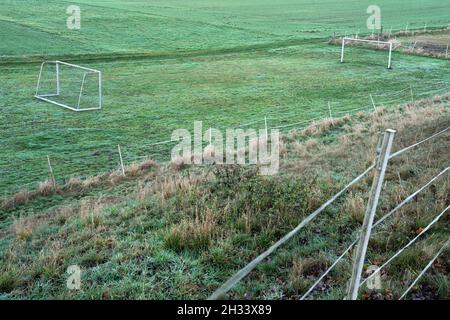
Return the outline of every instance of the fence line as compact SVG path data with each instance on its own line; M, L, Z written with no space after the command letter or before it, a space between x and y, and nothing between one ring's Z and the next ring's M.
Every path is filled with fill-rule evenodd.
M450 129L450 127L447 127L447 128L425 139L412 145L405 148L396 152L389 157L389 159L391 159L400 155L405 152L409 151L409 150L418 146L446 132Z
M237 272L231 277L207 299L212 300L219 299L254 269L261 262L273 252L299 232L303 227L311 221L321 212L332 203L350 187L361 179L375 167L375 163L366 170L366 171L356 178L339 192L304 220L293 230L286 235L244 267ZM449 129L445 129L439 133L401 150L390 156L388 160L403 153L427 141L436 137ZM449 170L449 168L447 168L423 187L417 192L421 192L424 188L430 184L443 174ZM391 215L402 206L414 197L410 196L392 211L387 216ZM388 217L386 216L372 227L376 226Z
M324 278L331 272L334 268L349 252L358 241L358 239L357 239L352 242L352 243L334 262L319 278L309 289L300 299L301 300L305 300L309 295Z
M418 239L431 228L434 224L438 222L441 217L450 209L450 206L449 206L441 213L426 227L413 239L405 246L401 249L376 270L369 276L360 283L360 287L365 283L372 278L378 273L393 260L403 252L409 247Z
M261 254L251 262L243 268L237 272L209 297L208 300L215 300L219 299L235 285L247 275L261 262L266 258L273 252L278 248L289 240L294 236L320 213L325 209L331 204L353 185L359 181L372 170L376 166L373 164L361 174L325 203L319 208L311 214L305 219L294 229L274 244L267 250Z
M167 140L145 145L128 145L126 149L131 150L136 154L134 157L129 156L130 152L124 154L124 160L128 161L136 161L136 159L144 159L148 158L148 152L144 149L153 146L161 146L175 143L178 141ZM15 187L14 190L19 190L30 185L35 185L42 181L42 177L46 177L46 169L43 165L41 171L37 172L34 169L34 176L37 177L36 181L24 184L19 187ZM313 123L315 121L327 118L324 114L324 117L318 117L290 124L270 127L270 129L282 129L297 126L301 124ZM81 158L86 158L95 157L91 154L86 154L89 153L98 151L98 147L93 147L92 150L84 150L77 152L70 152L71 157L78 156ZM78 170L72 171L65 169L66 173L64 175L64 179L67 179L68 177L77 175L82 176L89 176L88 170ZM343 114L350 114L357 111L372 108L371 106L365 106L365 107L348 110L338 111L334 112L334 114L342 115ZM58 163L70 164L73 159L66 160L66 159L50 153L56 163L56 167L58 167ZM102 156L108 157L108 153L110 159L115 153L115 148L111 147L110 149L103 151L106 153ZM43 161L42 159L25 159L23 158L19 160L28 163L39 163ZM387 95L385 96L395 95L401 92L409 90L409 87ZM159 150L154 154L158 156L162 154L164 150ZM267 119L278 121L286 118L282 117L277 119L273 118L269 118ZM235 129L252 124L250 123L236 127ZM261 120L255 121L252 123L260 123L264 121L262 118ZM138 156L137 154L142 152L146 155ZM99 165L103 167L108 164L104 163L104 164ZM446 89L438 89L441 90L448 90ZM443 82L439 82L440 85Z
M413 282L401 296L398 300L402 300L410 291L417 283L421 278L433 264L437 259L443 252L450 243L450 238L449 238L444 245L432 259Z
M417 190L405 199L392 210L380 219L373 225L372 230L374 229L384 221L395 213L401 208L416 197L420 193L448 171L450 170L450 167L448 167L442 171L423 186ZM319 278L301 298L300 300L304 300L315 288L334 268L348 253L358 241L356 238L349 246L334 262Z

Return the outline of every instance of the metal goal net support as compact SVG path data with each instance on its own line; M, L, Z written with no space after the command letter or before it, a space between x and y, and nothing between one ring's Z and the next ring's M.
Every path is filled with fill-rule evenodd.
M41 65L36 90L35 98L50 103L75 111L83 111L98 110L102 108L102 75L101 71L72 64L60 61L44 61Z
M344 60L345 47L347 43L351 43L356 42L369 44L384 45L388 46L389 50L388 65L388 69L391 69L392 65L392 55L393 43L391 42L380 41L374 40L368 40L364 39L352 38L345 37L342 39L341 60L341 64L342 62L343 64Z

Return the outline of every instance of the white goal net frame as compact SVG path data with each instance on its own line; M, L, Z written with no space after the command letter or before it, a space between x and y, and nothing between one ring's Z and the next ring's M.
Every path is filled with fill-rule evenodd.
M345 62L344 61L344 57L345 47L346 42L357 42L379 44L389 45L389 52L388 65L388 69L391 69L392 65L392 54L393 44L392 42L388 42L375 40L370 40L354 38L344 37L342 40L341 59L341 63Z
M69 109L73 111L85 111L98 110L102 109L102 75L101 71L81 66L60 61L45 61L41 64L39 76L37 84L35 98L50 103ZM81 81L79 94L78 95L78 103L74 106L70 106L61 102L56 101L51 99L52 97L56 97L60 96L61 91L60 78L60 69L61 64L62 65L78 69L83 71L82 81ZM91 75L89 74L94 74L98 75L98 107L82 108L81 106L83 91L85 84L87 75ZM41 94L39 93L41 85L42 77L44 66L50 64L55 65L56 85L56 93L49 93Z

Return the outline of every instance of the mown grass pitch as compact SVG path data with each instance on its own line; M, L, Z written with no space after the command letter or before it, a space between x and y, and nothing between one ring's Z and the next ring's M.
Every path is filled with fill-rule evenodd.
M203 121L205 132L210 127L224 129L254 122L250 127L257 129L263 128L265 115L271 128L328 116L327 102L331 101L334 114L361 107L371 108L370 94L374 95L377 104L381 105L391 101L404 102L411 100L408 88L412 84L416 94L445 87L445 82L450 79L448 62L404 55L394 55L394 69L390 71L385 68L386 52L351 48L347 55L347 64L339 64L339 48L318 43L217 56L202 56L193 58L153 60L129 60L114 62L100 62L87 64L104 72L104 109L100 112L76 113L33 99L33 93L39 65L33 64L3 66L1 76L2 134L1 145L2 190L15 190L23 184L40 181L48 178L47 155L51 157L57 179L66 179L71 175L82 176L115 169L118 165L117 144L121 144L126 164L149 156L160 161L168 161L172 144L152 146L156 142L170 140L172 131L178 128L192 130L194 121ZM394 94L377 98L377 94Z

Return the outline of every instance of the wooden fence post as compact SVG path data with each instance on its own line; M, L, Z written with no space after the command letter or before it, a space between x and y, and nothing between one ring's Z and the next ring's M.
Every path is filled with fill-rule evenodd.
M362 230L354 259L353 269L347 296L347 300L356 300L358 296L362 272L368 245L379 199L391 150L396 131L388 128L385 133L380 148L377 148L377 155L374 178L368 203L362 228Z

